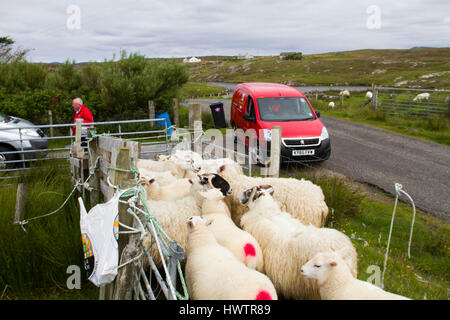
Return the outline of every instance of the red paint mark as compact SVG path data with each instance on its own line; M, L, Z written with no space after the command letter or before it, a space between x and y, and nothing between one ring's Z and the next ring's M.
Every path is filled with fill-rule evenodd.
M254 247L251 243L247 243L244 247L244 251L246 256L255 256L256 254L255 248Z
M263 290L261 291L259 291L255 299L256 300L272 300L272 298L268 291Z

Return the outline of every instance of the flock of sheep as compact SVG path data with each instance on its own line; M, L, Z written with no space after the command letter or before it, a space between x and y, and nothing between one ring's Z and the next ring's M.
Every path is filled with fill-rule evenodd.
M191 299L239 300L300 299L407 299L401 296L386 292L375 286L357 279L357 253L350 239L341 232L324 226L328 213L324 195L320 187L307 180L290 178L262 178L245 176L239 164L230 159L213 159L205 160L196 152L179 150L169 156L159 156L157 160L139 159L137 165L140 175L140 182L147 192L147 206L170 238L177 241L186 251L184 271L188 292ZM151 250L153 259L157 265L161 267L161 260L156 250ZM152 240L150 236L143 241L147 247L151 245Z
M421 94L417 94L413 99L414 102L420 101L424 100L429 101L430 97L430 93L419 93ZM339 97L348 98L350 97L350 91L348 90L343 90L339 92ZM373 97L373 93L371 91L367 91L365 95L365 97L367 101L371 101ZM335 107L335 104L332 100L330 103L329 101L328 107L332 109Z

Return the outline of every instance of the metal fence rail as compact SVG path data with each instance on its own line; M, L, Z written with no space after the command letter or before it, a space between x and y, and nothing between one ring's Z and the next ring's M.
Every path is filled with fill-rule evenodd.
M67 160L67 166L70 155L71 146L76 137L70 133L75 124L71 123L69 124L39 125L14 126L9 128L0 128L0 146L4 146L4 150L0 150L0 179L5 178L9 172L21 171L30 169L30 164L39 161L45 161ZM111 136L124 137L134 140L140 140L144 148L142 154L153 153L147 150L147 146L159 146L157 153L168 153L171 149L168 132L170 128L167 127L167 119L139 119L135 120L96 122L86 124L82 124L84 130L94 127L97 132L104 132ZM141 130L124 130L124 126L132 126L137 127ZM37 133L33 136L29 135L30 129ZM149 130L142 130L145 125L149 125ZM52 135L55 132L60 134Z
M374 108L393 115L412 116L416 117L437 118L446 116L450 116L450 90L435 90L404 88L380 87L376 87L374 94ZM428 93L430 97L422 99L416 98L418 94Z

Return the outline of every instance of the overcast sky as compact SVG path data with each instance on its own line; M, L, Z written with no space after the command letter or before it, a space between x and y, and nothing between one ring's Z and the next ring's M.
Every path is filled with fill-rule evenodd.
M300 51L306 54L370 48L377 49L391 48L400 49L410 48L415 46L450 47L450 0L340 0L197 0L193 1L183 0L135 0L131 1L117 0L7 0L0 0L0 36L10 36L20 47L32 49L28 57L32 62L46 62L72 60L81 61L99 61L110 59L122 49L143 54L149 57L175 57L213 55L234 55L247 52L254 55L275 55L283 51Z

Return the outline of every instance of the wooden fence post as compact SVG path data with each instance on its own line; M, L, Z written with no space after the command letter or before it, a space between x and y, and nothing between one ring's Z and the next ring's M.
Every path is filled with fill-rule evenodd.
M53 125L53 121L52 112L51 110L48 110L49 124L49 125ZM50 137L53 137L54 136L53 127L51 127L49 128L50 132Z
M16 202L15 209L14 224L15 224L23 220L25 207L27 191L28 191L28 184L23 183L19 183L17 189Z
M281 147L282 127L280 126L272 126L271 142L270 165L270 175L274 177L279 177L279 172L281 160Z
M179 127L179 104L177 99L175 97L173 100L173 120L175 127Z
M202 154L202 122L201 120L199 121L194 121L194 140L193 151L198 152L196 153Z
M151 100L149 100L148 103L148 109L149 115L149 119L155 119L155 106L153 101ZM152 127L154 126L154 122L150 122L150 127Z
M197 121L201 121L201 104L199 103L190 103L189 106L189 129L193 130L194 128L194 122Z
M377 110L377 102L378 90L376 86L375 87L374 85L373 90L372 105L373 109Z
M83 119L76 119L76 125L75 140L72 147L72 155L77 158L83 158L84 156L84 150L81 146L81 137L82 125Z

